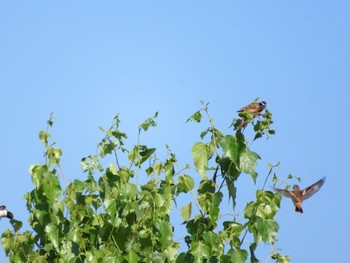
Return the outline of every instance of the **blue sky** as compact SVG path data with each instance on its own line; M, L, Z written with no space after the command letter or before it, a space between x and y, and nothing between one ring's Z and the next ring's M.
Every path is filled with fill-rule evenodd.
M136 143L137 126L159 110L158 127L143 135L144 143L163 149L166 143L177 154L180 164L192 164L191 148L205 125L185 124L185 120L200 107L200 100L210 102L210 111L218 128L229 134L229 125L236 114L236 110L258 97L266 101L274 119L273 127L277 133L272 139L254 142L250 148L260 154L258 188L268 170L267 164L281 162L281 168L275 171L282 178L290 173L302 178L302 188L327 175L327 182L316 196L305 202L303 215L295 213L290 200L283 200L280 212L277 216L280 226L278 247L283 248L282 253L291 255L294 262L346 262L347 237L350 233L350 207L348 203L349 172L350 92L350 22L348 1L269 1L105 1L101 2L91 1L8 1L0 3L0 111L2 147L1 159L3 189L0 196L0 203L5 204L26 227L28 215L22 195L33 188L28 170L30 164L43 162L43 150L37 133L45 128L51 111L55 113L56 119L52 132L58 147L63 149L62 165L67 179L84 178L80 170L80 158L96 152L96 144L102 137L98 126L108 127L116 113L120 113L121 129L129 135L129 147ZM241 194L253 194L250 178L242 179ZM0 223L0 233L11 226L4 218ZM1 250L0 257L2 263L5 254ZM262 253L260 259L264 260L266 255Z

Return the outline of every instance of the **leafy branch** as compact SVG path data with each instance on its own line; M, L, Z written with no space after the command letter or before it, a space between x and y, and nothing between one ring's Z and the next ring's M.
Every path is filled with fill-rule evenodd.
M128 139L127 134L121 131L119 115L114 116L111 126L107 129L100 127L103 137L97 146L96 153L82 158L81 167L86 176L83 180L73 179L72 183L66 179L61 166L62 150L55 147L55 142L49 144L50 130L53 126L54 118L52 114L49 119L47 129L38 133L45 150L45 164L34 164L29 168L34 188L25 194L31 230L21 232L22 222L13 220L14 231L6 230L2 235L2 243L6 254L11 262L179 262L246 262L249 257L251 262L259 262L254 252L261 242L272 246L267 258L280 262L289 262L290 258L279 253L275 246L279 227L275 217L280 205L280 195L264 190L273 173L272 180L275 184L279 180L273 170L280 164L271 165L261 189L256 191L256 200L238 200L236 183L242 176L251 175L253 188L258 176L256 165L261 158L257 153L251 150L243 133L225 134L217 128L209 111L208 103L201 102L202 108L194 113L187 121L201 122L204 115L208 120L209 127L199 134L201 141L193 143L192 154L195 169L190 170L190 165L183 168L179 165L175 154L166 145L167 153L160 161L156 154L158 149L142 144L141 134L156 126L157 112L139 125L137 143L130 149L126 148L124 142ZM275 133L270 127L272 123L272 114L267 111L256 120L247 118L247 123L252 125L255 133L253 141L265 136L268 138ZM181 194L191 202L181 205L180 214L184 220L182 225L173 225L172 213L174 204L178 203ZM184 237L187 248L179 253L180 243L174 240L175 231L182 233L187 232ZM245 211L236 211L237 202L246 203ZM229 200L233 205L228 209L223 204L223 200ZM64 187L60 185L59 174L63 177ZM114 160L106 165L108 155ZM147 180L141 184L140 175ZM248 236L252 236L253 241L247 242ZM228 214L232 219L224 221ZM198 208L194 212L191 204ZM225 217L221 214L225 209ZM239 220L235 218L243 214Z

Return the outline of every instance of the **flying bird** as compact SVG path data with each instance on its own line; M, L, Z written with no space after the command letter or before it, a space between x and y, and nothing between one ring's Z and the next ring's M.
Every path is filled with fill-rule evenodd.
M265 109L267 104L265 101L260 101L262 102L254 102L244 107L237 111L238 112L248 112L252 113L254 117L260 115L261 112ZM242 117L238 130L239 131L244 127L246 126L246 119Z
M281 189L273 188L282 195L286 197L287 197L291 198L295 206L295 211L301 213L303 213L302 204L302 202L310 197L320 190L326 179L325 177L315 183L306 188L302 190L301 191L299 187L300 186L296 185L293 186L293 190L289 191L284 189Z
M13 218L13 213L7 210L6 207L7 206L1 205L0 208L0 218L6 217L12 220Z

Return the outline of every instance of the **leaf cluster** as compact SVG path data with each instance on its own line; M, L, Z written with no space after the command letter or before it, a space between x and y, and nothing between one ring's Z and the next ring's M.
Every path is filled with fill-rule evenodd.
M48 130L53 124L53 116L49 119L47 130L39 132L39 137L45 147L44 164L34 164L29 168L34 188L24 195L29 213L29 221L32 231L20 232L23 223L17 220L12 220L13 230L6 230L2 235L1 242L10 261L15 262L155 262L245 262L250 258L250 262L258 262L255 252L260 243L270 244L272 248L267 257L279 262L288 262L290 258L279 253L275 248L279 226L275 219L281 200L280 195L264 190L264 186L256 192L256 200L249 200L239 219L235 216L225 221L221 212L224 198L232 201L232 213L235 213L236 202L246 202L236 199L237 190L236 183L243 174L251 175L253 187L258 176L256 165L261 156L249 148L242 132L226 135L214 126L214 122L209 113L208 104L203 104L203 108L193 114L187 121L201 122L204 112L209 119L209 127L200 134L201 141L195 142L192 148L194 167L199 176L192 176L185 172L190 166L177 170L178 165L176 156L167 145L167 155L161 161L156 157L157 149L140 143L140 134L155 126L158 113L139 125L138 143L129 150L125 146L126 134L119 129L120 124L119 115L115 116L109 129L100 128L105 135L98 145L96 154L82 158L81 167L86 176L84 180L75 179L69 183L66 179L61 166L62 150L50 142L51 135ZM171 214L180 195L188 196L189 202L181 207L180 212L183 219L183 230L172 221ZM264 123L272 123L271 115L263 115L259 125L253 125L256 135L254 139L261 138L269 128ZM183 238L188 250L179 252L180 242L173 239L175 231L187 232ZM114 160L105 167L104 163L107 158ZM272 165L266 179L274 172ZM141 183L140 176L147 179ZM248 235L252 240L246 242ZM126 158L126 163L119 164Z

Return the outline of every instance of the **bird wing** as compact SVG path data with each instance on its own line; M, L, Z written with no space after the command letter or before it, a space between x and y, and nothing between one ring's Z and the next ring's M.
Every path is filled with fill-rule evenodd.
M252 112L260 110L258 109L260 108L258 103L252 103L244 107L237 111L239 112L243 112L247 111Z
M286 197L292 198L293 199L297 199L296 195L294 193L284 189L281 189L273 188L282 195Z
M304 201L316 193L321 188L324 183L326 179L326 176L315 183L311 185L303 190L302 191L302 197Z

